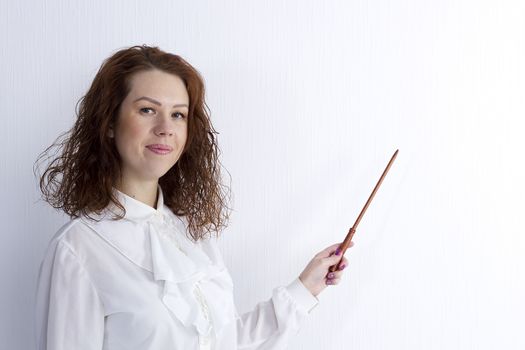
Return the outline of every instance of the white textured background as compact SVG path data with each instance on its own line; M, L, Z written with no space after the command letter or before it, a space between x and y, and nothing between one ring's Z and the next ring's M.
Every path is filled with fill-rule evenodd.
M7 1L0 2L1 173L2 223L0 269L2 281L0 338L4 349L33 349L32 307L38 267L49 239L67 219L39 200L36 180L31 169L38 154L74 122L74 105L85 92L102 61L120 47L146 43L182 55L204 75L214 124L219 133L223 165L231 173L234 198L232 220L220 243L236 284L236 302L241 312L250 309L270 296L272 288L291 282L316 252L343 239L394 150L399 147L400 154L358 229L354 247L346 253L351 262L340 285L326 289L320 296L321 301L290 345L290 349L428 350L433 349L525 349L525 242L523 225L525 188L524 142L525 82L525 1L518 0L479 1L475 0L261 1Z

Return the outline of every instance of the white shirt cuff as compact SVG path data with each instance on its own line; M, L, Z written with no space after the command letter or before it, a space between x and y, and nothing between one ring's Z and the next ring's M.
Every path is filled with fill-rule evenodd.
M304 285L299 278L297 278L287 286L286 289L295 301L309 313L317 306L319 302L318 298L313 295Z

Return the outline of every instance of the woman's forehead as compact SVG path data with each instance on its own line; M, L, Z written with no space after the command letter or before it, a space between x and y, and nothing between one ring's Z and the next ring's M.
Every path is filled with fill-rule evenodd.
M157 70L138 72L132 76L130 82L130 92L128 96L130 101L134 102L138 100L145 100L154 103L156 102L162 104L187 104L189 99L186 87L182 79L176 75Z

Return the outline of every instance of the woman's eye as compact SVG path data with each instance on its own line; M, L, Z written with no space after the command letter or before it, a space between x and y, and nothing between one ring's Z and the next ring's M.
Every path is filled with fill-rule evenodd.
M144 107L146 108L141 108L140 111L145 113L150 114L146 112L149 110L152 111L154 110L152 108Z
M140 112L146 114L154 114L155 112L155 110L151 108L147 107L143 107L145 108L140 108ZM187 117L182 113L180 112L176 112L171 115L176 118L178 117L183 118L183 119Z

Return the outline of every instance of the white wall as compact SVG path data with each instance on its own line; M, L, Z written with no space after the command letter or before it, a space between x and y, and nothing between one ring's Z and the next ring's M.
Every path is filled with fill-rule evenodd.
M40 201L32 166L38 154L73 123L75 104L86 90L103 60L121 47L145 43L182 55L205 75L207 95L222 152L222 162L231 175L234 196L232 221L220 244L236 284L236 301L241 312L254 307L256 302L269 298L272 288L295 279L312 256L327 245L342 241L394 150L400 148L398 157L355 235L355 247L346 253L351 263L340 285L328 288L320 297L321 301L289 349L448 349L524 349L525 294L524 177L525 47L525 2L518 0L480 1L476 0L264 1L7 1L0 4L1 111L0 148L2 215L0 270L2 278L0 338L5 349L33 349L32 308L38 267L49 239L67 219Z

